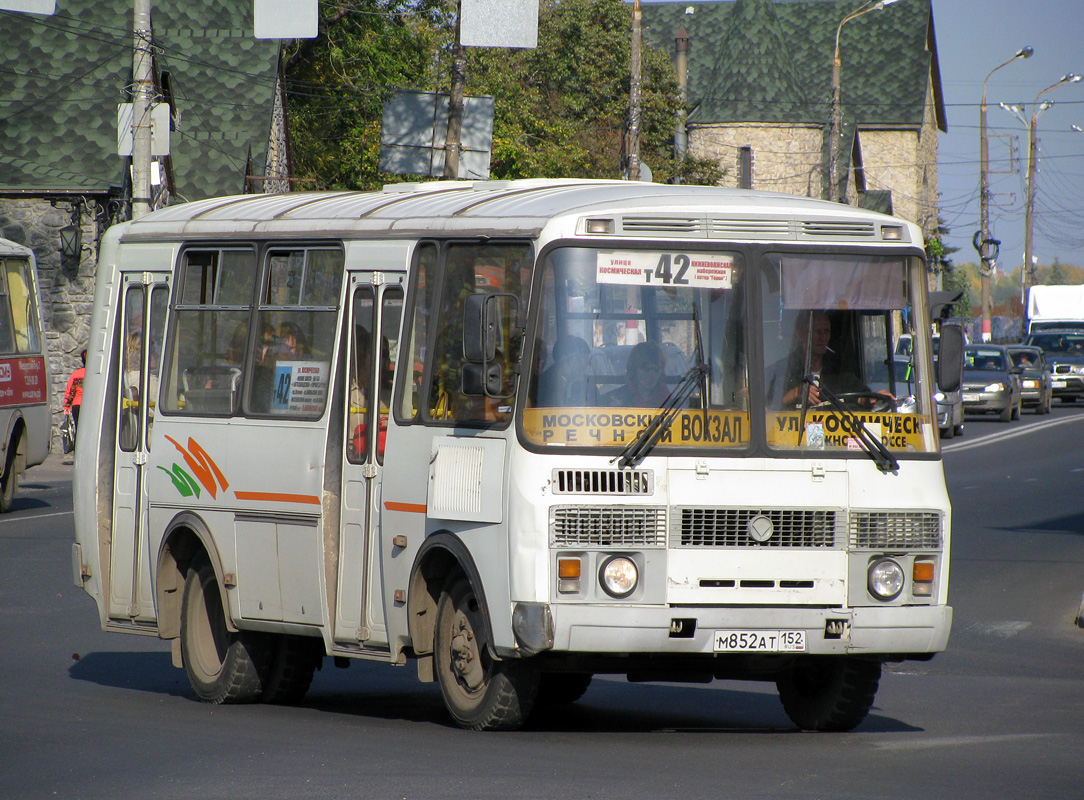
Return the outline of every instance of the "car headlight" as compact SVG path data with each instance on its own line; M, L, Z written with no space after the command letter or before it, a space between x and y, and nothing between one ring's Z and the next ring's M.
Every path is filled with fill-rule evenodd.
M638 581L638 570L633 560L626 556L612 556L603 562L599 574L600 583L605 592L612 597L619 599L627 597L635 591Z
M1023 388L1030 388L1028 389L1038 388L1038 381L1032 379L1024 380L1022 384Z
M983 391L988 392L997 392L1005 390L1005 384L1000 382L996 382L988 385L984 387Z
M1070 369L1072 373L1077 374L1084 375L1084 365L1071 365Z
M905 579L904 571L898 563L891 559L883 559L873 563L870 567L868 573L868 588L871 594L883 600L891 600L896 598L902 591Z
M945 401L945 396L943 392L938 391L934 393L933 397L934 401L940 403Z

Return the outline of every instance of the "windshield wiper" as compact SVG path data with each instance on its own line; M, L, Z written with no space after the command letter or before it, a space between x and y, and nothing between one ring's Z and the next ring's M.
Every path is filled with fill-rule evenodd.
M844 406L841 400L821 383L817 382L811 374L807 374L803 379L804 383L817 387L821 396L849 423L863 449L883 473L898 471L899 463L881 441L867 429L860 418L852 411ZM805 410L803 407L803 424ZM802 428L804 432L804 423Z
M673 388L648 425L640 431L619 456L611 459L611 463L618 462L618 468L635 467L646 457L666 432L677 413L693 391L700 386L708 368L705 364L696 364L688 370L679 383Z

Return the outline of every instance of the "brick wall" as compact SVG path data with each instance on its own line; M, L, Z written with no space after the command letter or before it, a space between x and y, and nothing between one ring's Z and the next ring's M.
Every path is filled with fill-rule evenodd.
M83 244L79 259L67 259L60 253L60 230L73 222L72 203L65 199L52 201L36 198L0 198L0 236L31 248L35 253L41 297L41 314L48 350L48 361L51 374L51 408L53 412L53 452L59 452L58 427L62 417L63 392L69 375L80 363L79 352L86 346L93 299L96 262L97 223L95 219L98 203L91 199L80 215Z

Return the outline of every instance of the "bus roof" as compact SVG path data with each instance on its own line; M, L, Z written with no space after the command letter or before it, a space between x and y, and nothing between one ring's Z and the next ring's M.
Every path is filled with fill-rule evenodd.
M29 257L33 255L32 250L29 248L7 239L0 238L0 256L20 256Z
M886 215L832 202L782 194L712 187L598 180L535 179L511 181L406 183L387 186L379 192L329 192L230 196L171 206L126 224L123 239L165 240L226 237L330 235L347 236L386 235L400 236L474 234L537 236L550 220L597 215L615 218L617 235L690 239L809 240L880 242L880 225L902 222ZM901 238L890 243L922 243L916 227L904 224Z

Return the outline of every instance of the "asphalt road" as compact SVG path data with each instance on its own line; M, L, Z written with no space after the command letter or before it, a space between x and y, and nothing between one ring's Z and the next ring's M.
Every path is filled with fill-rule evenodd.
M621 679L597 678L581 702L516 734L477 734L455 729L445 715L436 686L416 683L413 670L363 663L336 670L328 660L302 705L216 707L199 703L158 639L101 633L92 600L71 584L71 467L55 458L28 473L12 513L0 518L0 798L14 798L603 798L1055 798L1084 798L1084 630L1073 625L1084 590L1084 408L1055 407L1053 415L1007 424L969 418L965 436L947 444L945 460L955 512L951 598L956 617L948 651L930 662L887 667L873 712L857 730L846 734L802 734L789 723L771 685L718 682L708 685L632 685Z

